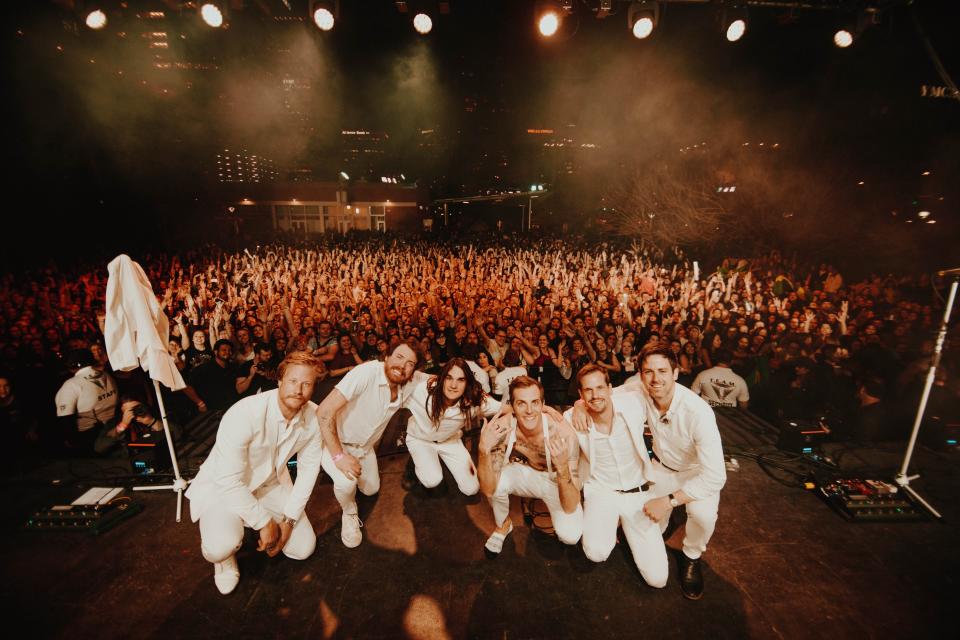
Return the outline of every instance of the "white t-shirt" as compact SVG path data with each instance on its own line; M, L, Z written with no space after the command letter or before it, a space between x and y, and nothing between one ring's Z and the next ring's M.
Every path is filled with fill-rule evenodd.
M77 415L77 428L81 433L94 428L98 423L105 423L114 417L119 397L116 386L111 376L90 366L79 369L74 376L64 382L56 395L57 417Z
M504 401L508 401L507 395L509 391L509 386L513 379L527 374L526 368L521 366L508 367L498 373L494 382L493 389L494 395L500 396Z
M749 393L747 385L744 379L727 367L716 366L699 373L690 388L693 392L698 394L712 406L737 407L739 402L749 402Z

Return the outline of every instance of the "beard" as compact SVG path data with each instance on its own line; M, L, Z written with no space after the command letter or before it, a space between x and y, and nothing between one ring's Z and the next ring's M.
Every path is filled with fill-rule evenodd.
M412 376L412 372L409 376L404 373L403 369L387 366L385 372L387 378L389 382L402 385L409 381Z

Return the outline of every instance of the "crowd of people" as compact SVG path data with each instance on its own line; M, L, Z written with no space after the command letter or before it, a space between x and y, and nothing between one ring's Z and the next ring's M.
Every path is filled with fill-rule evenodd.
M928 275L878 276L851 283L830 265L809 263L773 252L701 265L676 248L667 251L625 240L494 238L444 241L377 235L324 237L312 245L250 247L234 254L211 246L179 254L138 256L171 323L169 348L190 387L171 398L171 411L182 425L199 413L226 409L239 399L277 386L277 366L289 352L310 351L324 364L314 397L319 401L347 373L367 360L382 359L392 342L414 340L426 357L420 368L433 373L455 356L468 361L486 390L501 397L512 379L526 373L543 385L547 404L566 407L577 398L576 372L591 363L603 368L616 386L638 372L638 354L646 343L666 340L679 358L681 383L701 390L713 403L745 406L774 423L784 419L823 420L841 437L873 439L903 436L910 423L888 418L907 416L915 407L943 308ZM124 422L119 407L129 400L152 404L141 372L112 372L103 344L102 323L107 274L105 265L70 271L51 265L43 270L0 277L0 409L18 448L89 447L98 434L78 439L74 433ZM68 379L99 373L116 385L116 393L85 408L80 398L62 404L58 393ZM957 403L956 357L949 346L937 383L939 403ZM734 376L709 374L722 368Z

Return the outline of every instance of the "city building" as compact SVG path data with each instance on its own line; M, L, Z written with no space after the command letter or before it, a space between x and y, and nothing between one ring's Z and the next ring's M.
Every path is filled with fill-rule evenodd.
M228 208L246 233L259 234L271 232L286 232L305 237L326 233L345 233L349 231L392 231L413 232L423 229L422 220L429 206L428 189L398 184L341 181L343 182L299 182L241 185L234 183L224 187Z
M235 150L223 149L217 156L217 182L224 183L255 184L276 182L279 174L272 160L263 156L252 154L246 149Z

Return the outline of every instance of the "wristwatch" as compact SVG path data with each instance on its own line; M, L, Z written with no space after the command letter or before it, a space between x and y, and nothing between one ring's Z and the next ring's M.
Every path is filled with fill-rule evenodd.
M676 508L680 506L680 505L679 501L675 498L674 494L670 493L668 496L669 500L669 503L671 507Z
M284 515L281 520L280 524L288 524L292 527L295 526L298 520L289 517L285 515Z

